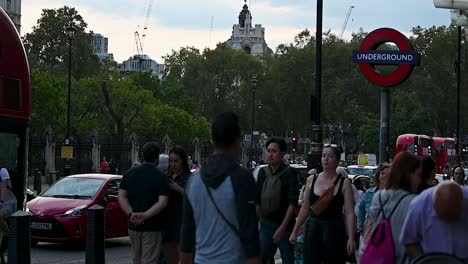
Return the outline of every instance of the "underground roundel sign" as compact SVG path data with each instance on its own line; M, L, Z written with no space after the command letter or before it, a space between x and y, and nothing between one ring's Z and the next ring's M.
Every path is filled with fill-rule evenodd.
M419 55L413 48L408 38L398 31L390 28L380 28L369 33L362 42L359 51L353 51L353 62L358 63L361 71L370 82L383 87L391 87L402 83L409 77L413 69L419 62ZM396 65L397 67L391 74L383 74L376 69L375 65ZM383 43L394 43L398 50L377 50Z

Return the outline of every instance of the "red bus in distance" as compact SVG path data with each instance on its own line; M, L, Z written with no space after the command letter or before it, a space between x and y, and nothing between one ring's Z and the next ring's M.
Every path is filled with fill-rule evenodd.
M436 173L440 173L439 174L443 173L444 169L447 164L447 151L445 147L445 138L439 137L434 137L432 138L434 145L434 150L436 158L435 160L436 164Z
M433 157L433 144L432 139L428 136L424 135L410 134L404 134L397 137L396 148L396 154L403 151L407 151L419 157Z
M457 163L457 158L456 143L456 139L452 138L445 138L445 142L444 143L445 147L447 150L447 164L448 164L450 169L452 169Z

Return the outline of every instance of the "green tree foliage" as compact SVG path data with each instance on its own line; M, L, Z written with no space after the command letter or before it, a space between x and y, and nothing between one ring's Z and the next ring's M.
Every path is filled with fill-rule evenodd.
M134 131L145 140L158 140L167 134L178 144L189 144L195 136L205 140L209 139L210 120L223 111L234 111L240 116L242 129L249 132L252 122L252 102L253 90L252 79L256 76L256 104L261 103L264 108L256 110L255 128L270 135L288 136L292 130L297 137L309 137L311 132L310 109L310 96L315 95L315 36L306 29L295 36L292 42L279 45L274 54L264 54L257 57L227 48L223 43L212 49L200 50L187 46L165 56L166 67L163 82L146 73L136 74L124 78L115 69L115 65L97 63L90 46L90 35L85 32L86 23L74 8L65 7L57 10L45 9L32 33L25 35L25 44L33 70L33 131L43 131L48 124L64 132L66 105L66 79L68 39L65 34L65 27L71 19L78 29L73 52L72 120L74 133L85 133L97 128L101 134L122 142ZM391 146L398 135L405 133L451 136L455 126L455 75L453 66L456 58L456 28L442 26L429 28L414 27L412 31L411 41L421 55L421 63L406 83L391 89ZM361 29L348 41L339 38L330 32L325 32L323 36L322 97L322 124L330 131L340 131L332 128L341 127L351 131L358 131L359 150L377 152L379 134L380 94L381 88L371 84L364 78L357 65L351 61L352 51L358 49L367 32ZM468 111L468 92L462 89L462 108ZM468 131L466 116L462 118L462 134ZM464 74L468 62L462 59L462 70ZM463 84L468 79L463 73Z
M68 72L69 57L68 59L69 49L69 40L65 30L71 22L76 31L72 40L72 75L76 78L93 75L98 71L99 67L98 59L93 53L91 42L91 34L85 32L87 25L84 21L81 15L79 15L76 9L65 6L59 9L44 9L41 17L38 21L37 26L34 26L32 32L25 35L24 40L24 45L30 61L31 68L42 71L59 74Z
M71 119L71 135L76 138L88 138L92 130L96 129L103 140L110 139L115 143L126 143L131 133L136 132L144 140L160 140L166 134L173 138L176 144L189 145L196 136L206 142L210 136L210 126L207 119L192 114L189 97L179 96L180 86L177 82L171 82L163 92L159 80L148 73L137 73L125 78L117 71L116 63L100 63L91 48L91 34L85 32L87 24L74 8L66 7L58 9L44 9L41 17L31 33L25 35L24 41L32 69L33 105L33 118L31 128L34 135L41 136L48 126L52 127L60 141L64 136L66 122L68 78L68 38L64 29L72 22L76 30L72 48Z
M256 127L270 135L288 136L292 130L297 136L310 136L310 96L315 94L315 37L307 29L297 35L292 43L279 45L274 54L261 56L254 59L240 51L227 50L221 43L215 50L206 50L202 52L193 48L184 48L166 57L166 86L162 86L162 91L182 95L193 102L193 111L209 118L224 110L232 110L240 114L244 130L250 130L252 107L252 92L250 80L254 74L259 81L257 88L257 101L263 104L262 111L256 110ZM455 125L455 91L453 66L456 49L456 28L443 26L424 29L416 26L412 31L411 41L421 55L421 65L416 68L408 81L397 87L391 88L391 148L397 136L406 133L451 136ZM359 133L359 150L377 152L379 136L380 93L381 88L369 83L361 73L358 66L351 61L352 51L357 50L368 33L361 29L352 35L352 40L346 41L329 32L323 34L322 99L322 124L327 127L334 126L348 127ZM392 68L378 68L384 72L391 72ZM171 102L177 97L173 96L164 100ZM463 99L468 99L468 92L463 92ZM391 47L383 45L380 49L388 49ZM463 108L468 110L468 104Z
M31 75L32 89L32 107L33 111L31 124L32 130L32 134L41 135L45 131L48 126L50 126L56 129L58 133L65 133L66 113L67 109L66 98L66 92L65 88L67 83L65 76L58 76L58 77L48 73L42 73L34 70Z

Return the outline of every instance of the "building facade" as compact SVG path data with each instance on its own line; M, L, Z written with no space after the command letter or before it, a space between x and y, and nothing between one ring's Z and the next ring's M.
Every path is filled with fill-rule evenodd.
M134 55L134 56L125 61L119 65L120 71L122 74L126 75L130 74L134 72L151 72L152 75L162 79L164 71L164 64L159 64L146 55Z
M20 32L21 24L21 0L0 0L0 6L9 16L12 20L16 27L18 31L19 32Z
M108 53L108 38L98 33L93 33L92 45L94 53L96 54L101 61L104 60L114 60L113 55L112 53Z
M255 56L259 55L265 52L272 52L268 46L265 40L265 28L263 28L261 24L257 24L254 26L252 26L252 15L246 3L239 15L239 23L234 25L231 38L225 44L230 48L237 50L243 50L246 52Z

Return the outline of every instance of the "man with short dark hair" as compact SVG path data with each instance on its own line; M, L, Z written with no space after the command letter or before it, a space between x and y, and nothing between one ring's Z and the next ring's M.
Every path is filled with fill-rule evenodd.
M257 213L260 217L260 237L261 253L264 263L271 263L279 246L281 257L284 264L294 264L294 248L289 241L289 237L295 224L295 218L294 213L298 203L299 189L298 176L297 171L284 163L283 159L287 150L287 146L285 140L280 138L272 138L266 142L268 166L261 169L258 174L257 189L257 197L258 211Z
M160 150L158 144L154 142L148 142L143 147L143 156L144 162L141 166L135 167L130 170L123 176L119 192L119 200L121 208L129 217L129 233L132 251L133 264L159 263L159 256L161 245L161 233L164 222L160 213L167 206L169 189L167 177L160 172L156 167L158 163Z
M216 118L212 125L212 138L216 149L199 170L194 172L186 186L181 233L181 256L180 260L182 264L193 263L193 254L195 250L194 263L222 264L252 264L260 263L259 252L259 242L257 222L255 212L255 181L252 174L246 169L240 166L237 157L240 148L241 136L238 117L232 113L223 113Z
M457 183L462 186L465 185L465 176L464 169L460 166L456 166L454 170L453 180Z

